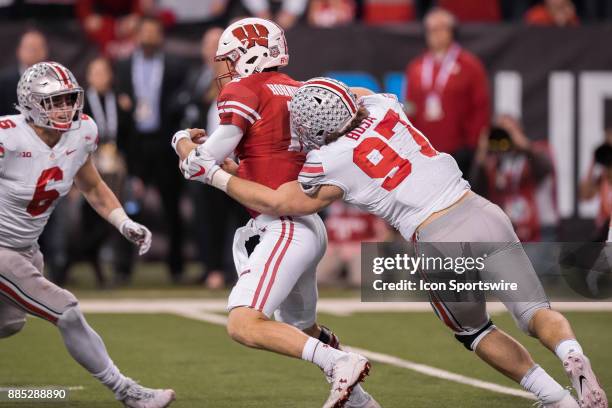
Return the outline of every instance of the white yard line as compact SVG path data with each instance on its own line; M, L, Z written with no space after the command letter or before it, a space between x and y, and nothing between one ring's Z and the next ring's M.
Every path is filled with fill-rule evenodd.
M226 301L218 299L109 299L107 300L85 300L80 302L82 308L85 312L94 313L172 313L186 318L224 326L227 321L227 316L218 313L225 311ZM516 388L508 387L458 374L426 365L402 359L394 356L358 348L351 349L367 357L372 361L391 365L397 367L411 370L432 377L467 385L497 393L521 397L527 399L536 400L532 394ZM360 312L413 312L430 311L430 305L424 302L400 303L362 302L358 299L321 299L318 304L318 312L345 316ZM561 311L612 311L612 302L595 302L591 303L573 302L553 303L554 308ZM505 310L503 304L496 302L492 302L487 305L490 313L499 313Z
M503 386L498 384L480 380L422 364L416 363L393 356L364 349L352 347L347 348L366 357L371 361L388 364L397 367L408 369L429 376L455 382L498 393L521 397L532 400L536 400L535 395L519 389Z

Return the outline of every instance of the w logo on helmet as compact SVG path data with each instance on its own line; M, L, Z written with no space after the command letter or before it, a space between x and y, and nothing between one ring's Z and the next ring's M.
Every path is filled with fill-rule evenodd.
M269 32L267 28L263 25L259 24L251 24L238 27L232 31L235 37L239 39L243 44L247 48L253 48L256 44L268 48L268 36Z

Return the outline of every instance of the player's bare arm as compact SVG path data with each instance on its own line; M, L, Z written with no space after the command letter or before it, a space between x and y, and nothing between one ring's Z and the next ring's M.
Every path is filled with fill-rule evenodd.
M375 93L366 88L360 87L351 87L350 89L352 93L356 95L357 98L361 98L360 97L374 94Z
M330 185L321 186L314 194L310 196L304 193L298 182L294 181L283 184L276 191L263 185L236 177L231 177L227 185L227 194L239 202L247 207L264 214L277 216L288 215L298 216L311 214L319 211L326 207L334 201L342 198L343 192L340 188Z
M144 226L134 222L127 215L123 209L118 199L101 177L94 165L90 156L85 163L76 174L74 181L76 186L81 192L88 202L96 212L119 230L124 237L135 244L139 246L139 256L149 251L153 234Z
M115 209L122 207L114 194L102 179L94 165L90 156L85 163L76 174L75 179L75 185L83 195L89 203L101 217L108 219L109 214Z

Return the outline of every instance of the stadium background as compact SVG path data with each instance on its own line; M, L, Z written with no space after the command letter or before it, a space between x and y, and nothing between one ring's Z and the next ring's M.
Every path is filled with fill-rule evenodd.
M223 323L222 302L228 291L211 291L195 283L200 272L197 237L193 213L199 211L187 189L180 200L188 241L182 253L188 262L182 284L171 286L160 260L167 250L157 202L151 205L150 220L157 241L150 256L137 264L130 284L103 290L96 287L90 268L77 253L67 284L81 299L92 325L102 333L113 356L127 372L151 385L173 385L179 393L178 407L269 406L306 407L323 398L325 388L314 370L303 370L300 363L241 348L231 343L217 323ZM462 21L458 29L459 43L482 59L488 74L493 113L509 113L521 119L528 137L549 144L555 164L555 204L560 216L558 240L587 240L593 232L598 199L583 204L578 197L579 181L587 175L594 149L604 141L605 130L612 126L612 67L610 3L584 0L577 3L580 27L536 27L523 23L521 12L537 2L493 2L499 6L498 14L479 21ZM324 301L322 320L340 333L343 342L400 359L400 364L378 364L368 384L385 406L441 406L529 406L525 397L478 387L406 367L407 360L511 388L515 386L465 353L426 308L389 305L377 311L357 305L358 292L343 285L321 290ZM367 24L368 1L357 1L356 21L333 28L310 27L303 15L287 32L291 61L285 72L300 80L320 75L333 76L355 86L365 86L377 91L392 92L404 99L406 64L425 49L420 17L436 1L407 1L412 10L407 22ZM0 385L51 384L73 387L72 404L44 406L110 406L109 397L68 358L56 333L44 323L30 319L25 333L2 342L0 361L8 361L21 354L21 363L1 364ZM24 31L33 27L45 33L51 57L72 69L83 86L87 64L100 53L83 32L82 24L73 16L71 1L9 2L0 6L0 41L3 51L0 68L8 68L16 63L14 51ZM568 306L568 315L597 361L608 395L612 394L612 374L609 347L612 342L612 315L606 303L576 307ZM200 38L205 29L225 23L247 11L240 2L229 1L225 12L209 21L167 26L166 50L196 68L200 62ZM527 345L536 358L559 379L565 378L552 357L517 332L507 314L495 311L494 317ZM79 229L79 216L66 210L56 215L55 223L70 225L62 231L77 240L87 232ZM46 257L51 260L59 249L47 244ZM288 384L280 390L265 388L274 382ZM261 374L256 366L275 367ZM368 333L388 333L393 335L372 336ZM241 383L240 392L232 386Z

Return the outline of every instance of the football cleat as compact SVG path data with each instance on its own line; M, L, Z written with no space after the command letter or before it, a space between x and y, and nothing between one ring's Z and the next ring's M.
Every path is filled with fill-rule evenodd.
M536 407L547 408L580 408L578 403L568 391L565 396L560 400L556 402L552 403L548 403L538 402L534 404Z
M362 388L360 384L356 384L348 400L345 405L345 408L381 408L381 405L368 393Z
M118 399L128 408L167 408L175 399L175 392L170 389L150 389L142 386L130 379L128 379L128 383L119 394L120 395Z
M328 381L331 385L331 391L329 397L322 408L340 408L345 407L354 388L359 382L363 381L368 374L370 369L370 364L366 358L360 355L353 353L346 353L335 361L331 369L326 374Z
M600 385L592 369L589 359L584 355L580 353L570 353L563 362L563 366L572 383L572 385L577 394L579 403L581 408L608 408L608 401L604 391Z

